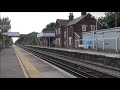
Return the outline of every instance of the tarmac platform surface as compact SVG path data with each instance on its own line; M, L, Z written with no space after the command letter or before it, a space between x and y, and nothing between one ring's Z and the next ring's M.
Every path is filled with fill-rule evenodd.
M9 48L7 48L0 51L0 78L25 78L24 74L18 60L17 61L17 57L14 51L13 47Z

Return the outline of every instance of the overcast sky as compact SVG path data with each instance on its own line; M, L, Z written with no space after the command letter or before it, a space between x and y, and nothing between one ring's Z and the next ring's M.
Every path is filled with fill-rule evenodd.
M11 30L9 31L16 32L20 32L20 34L27 34L34 31L38 32L38 33L42 31L43 27L44 29L46 25L52 22L55 22L57 18L58 19L68 19L69 13L70 12L2 12L0 13L1 17L9 17L9 18L11 21ZM98 18L99 17L104 16L104 12L88 12L90 13L94 16ZM81 16L81 12L73 12L74 18ZM17 39L15 38L12 40L14 41Z

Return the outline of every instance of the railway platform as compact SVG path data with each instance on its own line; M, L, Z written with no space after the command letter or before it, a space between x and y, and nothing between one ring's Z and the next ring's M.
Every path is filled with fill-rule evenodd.
M47 62L33 55L22 49L21 48L14 45L12 47L4 49L0 51L0 78L76 78L76 77L59 68L58 68L55 66L54 66Z
M14 47L9 47L11 48L7 48L0 51L0 78L25 78L24 74L18 60L13 48Z
M96 55L100 55L108 57L120 58L120 53L114 53L102 52L98 51L86 50L82 49L84 50L76 49L64 49L62 48L58 49L60 48L55 48L55 49L68 51L73 52L83 53Z
M60 48L50 47L36 46L30 45L26 45L29 46L38 47L43 48L55 50L59 50L63 51L74 52L86 54L97 55L99 55L109 57L116 58L120 58L120 53L114 53L106 52L102 51L104 52L98 51L93 50L95 51L91 50L81 49L72 49L68 48L70 49L64 48Z

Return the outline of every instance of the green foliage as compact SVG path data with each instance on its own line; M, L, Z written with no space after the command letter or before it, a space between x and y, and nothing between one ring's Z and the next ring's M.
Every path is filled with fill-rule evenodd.
M98 20L103 24L103 28L111 28L115 27L115 12L106 12L105 15L105 17L100 17ZM117 11L117 27L119 27L120 25L120 15Z
M49 31L54 31L53 26L54 28L55 23L51 22L53 23L51 23L47 25L46 26L42 31L42 32Z
M25 35L21 35L20 38L14 43L21 44L22 44L25 37Z
M107 21L105 17L102 17L98 18L98 21L102 23L103 26L101 27L105 29L108 28L109 28L109 27L106 21Z
M37 37L36 37L38 33L34 32L30 33L28 35L24 35L20 36L20 38L14 43L16 44L29 45L38 45ZM51 22L53 23L51 23L47 25L46 26L42 31L43 32L50 31L54 31L54 28L53 30L55 23Z
M10 25L11 19L10 21L8 17L3 18L1 19L0 17L0 31L1 29L3 33L3 29L4 27L4 32L8 32L9 30L10 28L11 30L11 23Z
M20 36L20 38L14 43L16 44L29 45L37 45L36 35L39 33L33 32L31 33L30 33L27 35Z

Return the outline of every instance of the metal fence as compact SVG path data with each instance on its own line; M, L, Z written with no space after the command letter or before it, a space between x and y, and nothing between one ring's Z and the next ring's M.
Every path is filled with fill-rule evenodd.
M102 50L106 50L113 51L111 50L119 52L120 50L120 38L114 37L110 37L112 38L103 38L89 39L80 39L84 42L83 43L85 49L89 49L90 48L91 49Z
M120 27L114 27L116 28L111 28L99 30L96 31L82 32L82 39L81 39L83 42L84 48L90 48L98 50L98 49L105 50L109 50L120 51Z

